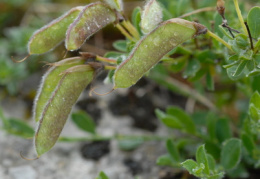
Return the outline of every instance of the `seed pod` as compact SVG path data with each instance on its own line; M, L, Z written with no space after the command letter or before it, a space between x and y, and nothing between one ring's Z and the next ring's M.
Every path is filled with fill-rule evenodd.
M107 25L115 21L116 19L116 12L114 11L109 7L105 4L98 2L97 3L93 3L86 6L85 7L74 22L70 25L67 31L65 43L66 47L66 49L71 51L79 49L88 38Z
M59 74L54 68L60 68L64 66L54 67L48 74L45 79L44 84L45 85L51 84L54 79L54 72L59 79L57 85L45 96L50 98L49 99L43 98L38 98L43 100L43 102L38 100L37 105L38 107L40 102L44 106L41 112L40 118L36 132L35 137L35 146L38 157L46 152L51 149L56 142L62 130L70 112L72 107L77 100L80 94L84 89L93 79L94 73L94 69L88 65L78 65L76 67L74 63L74 66L66 70ZM41 93L46 92L46 90L40 90ZM52 76L52 79L47 77Z
M122 0L105 0L105 1L111 8L115 9L120 12L121 11L123 11L123 4Z
M62 77L61 73L69 68L74 67L72 66L84 64L85 60L79 57L75 57L73 58L69 58L58 62L53 64L53 67L48 70L42 78L42 81L36 97L35 97L33 110L34 114L34 118L37 123L42 117L43 113L43 111L45 107L52 95L52 94Z
M155 29L138 42L135 47L130 54L129 57L118 66L115 72L114 79L114 89L119 88L126 88L131 86L137 82L140 78L156 64L160 61L161 58L174 48L180 44L200 34L207 32L207 29L203 25L196 23L177 18L168 20L162 23Z
M147 1L147 3L144 8L141 19L141 28L143 32L144 33L148 33L154 29L160 22L162 22L163 15L161 6L160 5L156 0L149 0L151 1Z
M222 16L223 19L225 19L225 15L224 17L225 11L225 1L223 0L217 0L217 9L218 13Z
M30 54L41 54L50 51L63 41L65 38L66 31L69 26L76 18L84 7L83 6L79 6L72 9L68 12L63 15L59 18L55 20L54 20L34 33L29 41L28 46L29 55Z

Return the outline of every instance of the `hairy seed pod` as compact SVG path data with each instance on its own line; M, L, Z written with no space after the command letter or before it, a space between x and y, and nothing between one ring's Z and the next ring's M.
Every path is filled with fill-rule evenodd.
M217 9L218 13L222 16L223 19L225 19L225 15L224 17L225 11L225 1L223 0L218 0L217 3Z
M154 29L160 22L162 22L163 15L161 6L160 5L156 0L149 0L151 1L147 1L147 3L144 8L141 19L141 28L143 32L144 33L148 33Z
M45 106L52 95L52 94L62 77L61 73L69 68L70 68L76 65L80 65L85 63L85 59L84 61L83 58L77 57L72 57L74 58L70 58L62 60L51 65L54 66L48 70L44 75L38 91L34 101L33 114L35 121L38 122L42 116Z
M66 49L70 51L77 50L81 47L88 38L107 25L115 21L116 21L117 17L116 12L110 8L110 7L105 4L98 2L97 3L93 3L86 6L85 7L76 19L69 27L67 31L65 43Z
M66 32L66 31L69 26L76 18L84 7L83 6L79 6L72 9L63 15L59 18L55 20L54 20L34 33L29 41L28 46L29 55L30 54L40 54L45 53L51 50L61 43L65 38Z
M122 0L105 0L105 1L111 8L115 9L120 12L121 11L123 11L123 4Z
M73 67L68 68L67 64L72 64L67 62L61 66L52 67L45 77L43 81L44 85L42 87L50 85L51 86L50 91L43 89L39 91L40 93L39 98L36 102L36 112L41 113L34 116L40 116L35 136L35 146L38 157L51 149L57 141L59 136L70 113L72 107L75 103L81 93L86 87L93 79L95 69L88 65L77 65L77 62L73 62ZM54 70L60 68L58 69L65 67L65 71L59 70ZM55 81L55 75L59 79ZM54 80L55 84L52 84ZM42 94L44 96L41 98ZM60 73L58 72L63 71Z
M125 88L129 87L133 85L147 72L156 64L160 61L161 58L174 48L180 44L200 34L207 32L207 28L200 24L192 22L177 18L168 20L162 23L155 29L138 42L135 47L130 54L129 57L118 66L115 72L114 79L114 89L119 88Z

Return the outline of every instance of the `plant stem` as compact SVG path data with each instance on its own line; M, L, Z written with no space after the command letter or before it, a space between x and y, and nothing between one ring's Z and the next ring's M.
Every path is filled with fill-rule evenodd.
M105 70L115 70L116 68L116 66L109 66L105 65L104 69L105 67Z
M245 26L246 26L249 37L250 40L251 50L254 51L254 47L252 38L250 30L248 26L247 22L245 22Z
M103 57L97 55L96 58L96 60L103 62L111 63L112 64L117 64L117 61L116 60Z
M115 140L119 140L117 141L124 140L134 140L151 141L163 141L168 139L168 137L166 136L157 136L153 135L149 136L137 136L119 135L115 135L113 136L106 137L104 136L100 136L82 137L61 137L60 136L59 141L64 142L71 142L88 141L98 141Z
M116 26L122 34L130 40L135 42L136 41L124 28L119 24L116 25Z
M216 40L220 42L233 52L232 47L231 49L231 45L230 45L225 41L218 36L212 32L208 30L207 33L207 34Z
M243 17L241 11L239 7L238 0L233 0L234 2L235 7L239 20L245 34L246 32L247 34L247 31L246 26L245 26Z
M214 7L207 7L199 9L198 9L194 11L184 14L178 17L179 18L184 18L198 13L210 11L214 11L217 9Z
M122 24L130 33L131 35L132 33L132 35L135 39L139 40L140 38L139 34L135 27L132 25L130 21L123 21Z

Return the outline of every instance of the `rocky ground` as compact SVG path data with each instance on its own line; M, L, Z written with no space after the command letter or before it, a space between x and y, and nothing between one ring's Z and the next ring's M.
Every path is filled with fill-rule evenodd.
M168 179L175 178L173 170L168 168L156 166L156 161L157 157L166 153L164 141L159 141L153 140L145 142L137 148L131 151L125 151L120 149L117 140L104 141L100 142L73 142L69 143L61 142L57 143L49 152L43 155L40 159L32 161L28 161L21 158L19 153L23 150L23 155L29 158L35 158L32 139L24 139L6 134L4 131L0 130L0 179L58 179L56 178L69 179L73 178L80 179L94 179L100 171L104 171L111 179ZM76 111L80 109L88 112L96 122L97 126L97 134L104 136L112 136L117 134L141 136L148 136L152 135L161 136L165 136L169 135L167 128L161 125L154 115L154 109L158 107L160 108L171 101L176 101L169 97L170 93L166 93L152 84L142 80L138 88L113 92L112 94L102 97L94 97L90 98L87 90L81 97L79 101L73 110ZM25 116L27 109L31 104L21 99L2 98L1 103L1 107L7 117L14 117L20 119ZM78 137L85 137L88 135L77 128L69 118L61 136ZM29 117L29 124L34 125L33 120ZM181 104L185 102L185 99L177 100ZM181 98L175 95L175 99ZM168 100L162 100L163 97Z

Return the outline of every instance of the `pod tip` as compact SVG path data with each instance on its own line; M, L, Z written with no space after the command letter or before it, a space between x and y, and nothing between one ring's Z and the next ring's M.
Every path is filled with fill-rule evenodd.
M98 87L94 87L93 89L92 87L89 93L89 94L91 97L93 93L99 96L103 96L107 95L111 93L115 90L114 88L107 92L103 94L98 93L94 90Z
M15 63L20 63L24 61L30 57L30 54L27 55L27 56L20 60L15 60L13 56L11 56L12 61Z
M24 159L24 160L31 161L39 159L39 156L35 157L37 158L30 159L23 156L22 151L20 151L20 157Z

